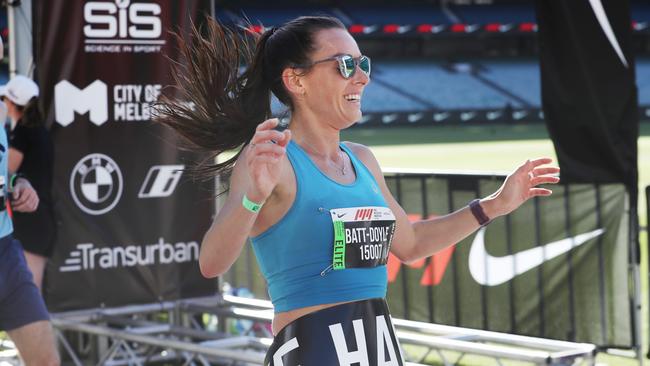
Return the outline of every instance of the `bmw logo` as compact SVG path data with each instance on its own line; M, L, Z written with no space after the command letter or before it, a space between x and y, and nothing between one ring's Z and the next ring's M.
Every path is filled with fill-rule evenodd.
M103 154L94 153L86 156L77 163L72 172L70 182L70 188L72 196L75 202L80 209L85 212L92 215L100 215L109 211L118 203L122 193L123 187L123 181L121 172L118 165L109 157Z

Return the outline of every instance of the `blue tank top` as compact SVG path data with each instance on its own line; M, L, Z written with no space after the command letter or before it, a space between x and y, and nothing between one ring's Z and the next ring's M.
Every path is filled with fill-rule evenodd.
M269 295L277 313L314 305L385 297L387 288L387 272L385 264L369 268L348 268L340 270L332 270L332 263L334 243L334 230L330 210L338 208L372 206L388 207L373 175L343 143L339 145L349 157L356 174L356 180L348 185L336 182L323 173L299 146L291 140L287 147L287 155L295 173L296 181L296 195L293 205L281 220L263 233L251 239L254 250L262 273L267 280Z
M9 182L8 169L8 142L7 135L3 128L1 128L0 135L0 191L1 189L0 195L4 195L7 200L10 194L6 191ZM0 207L0 238L8 235L13 232L13 227L11 218L10 218L6 207ZM5 126L1 122L0 126Z

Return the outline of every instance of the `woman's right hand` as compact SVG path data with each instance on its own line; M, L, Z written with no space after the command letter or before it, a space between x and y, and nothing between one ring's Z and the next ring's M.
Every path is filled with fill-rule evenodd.
M251 183L245 195L252 201L260 203L264 202L270 195L278 182L282 173L281 168L282 161L286 153L286 147L291 138L291 133L288 129L281 132L273 129L278 125L279 121L277 118L271 118L258 125L249 145L247 146L246 157L246 162Z

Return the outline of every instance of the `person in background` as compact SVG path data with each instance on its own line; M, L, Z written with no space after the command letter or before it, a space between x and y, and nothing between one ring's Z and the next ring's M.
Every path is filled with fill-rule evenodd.
M39 196L26 178L8 174L8 139L4 129L0 128L0 330L4 330L14 343L25 365L30 366L59 366L60 362L53 329L49 320L49 313L25 260L21 243L12 237L13 225L8 212L6 199L9 197L14 212L35 212L39 205ZM0 60L4 54L3 45L0 37Z
M42 291L43 276L47 260L51 256L55 239L56 229L51 196L54 151L52 141L38 107L39 88L33 80L21 75L15 75L5 87L0 90L0 96L3 100L10 120L9 155L8 167L10 174L16 174L27 177L39 196L40 204L36 212L30 213L14 212L13 216L14 226L14 235L23 245L25 258L34 278L35 285Z

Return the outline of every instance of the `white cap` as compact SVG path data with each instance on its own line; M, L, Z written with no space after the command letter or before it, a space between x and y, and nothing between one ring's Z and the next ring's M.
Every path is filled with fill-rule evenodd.
M17 75L8 82L8 83L0 88L0 97L5 97L12 101L15 105L24 106L34 97L39 96L39 87L34 81L29 78L22 75Z

